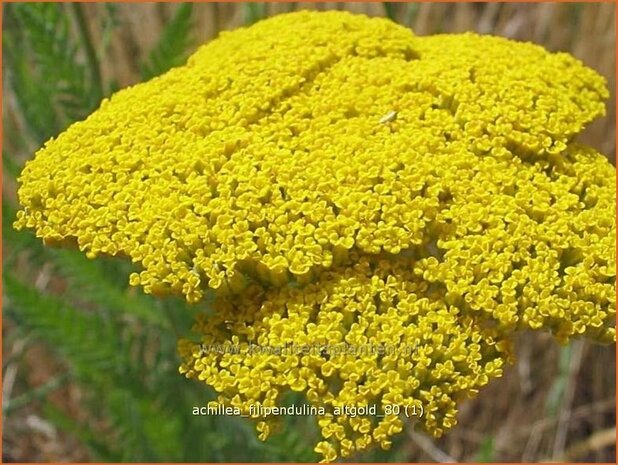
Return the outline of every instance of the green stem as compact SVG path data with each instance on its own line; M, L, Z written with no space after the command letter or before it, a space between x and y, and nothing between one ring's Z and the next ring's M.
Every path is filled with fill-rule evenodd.
M81 3L70 3L70 7L72 8L77 24L79 33L86 50L86 55L92 78L98 91L97 101L104 95L102 81L100 66L98 58L86 20Z
M53 378L48 382L11 400L7 400L2 409L5 415L15 410L25 406L32 402L34 400L40 399L44 397L49 393L61 387L70 378L66 373Z

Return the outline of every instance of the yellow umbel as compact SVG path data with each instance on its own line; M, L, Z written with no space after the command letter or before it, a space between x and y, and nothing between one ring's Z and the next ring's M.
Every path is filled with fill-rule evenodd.
M615 169L602 154L572 141L588 122L605 113L603 101L608 95L603 78L569 55L549 53L539 46L472 34L419 37L390 21L340 12L285 14L221 36L198 50L186 64L148 82L117 92L89 117L48 142L26 166L20 179L18 228L32 228L49 243L74 242L91 257L102 254L127 256L141 268L129 279L150 294L177 293L196 303L210 290L215 292L217 314L196 324L201 342L179 341L183 373L206 382L222 394L219 401L246 411L250 405L274 406L286 390L303 391L311 404L325 409L318 422L324 439L316 448L328 461L378 443L385 448L404 423L397 414L378 419L332 414L337 405L425 406L419 424L436 436L455 423L456 399L475 393L510 360L509 343L513 330L528 328L548 331L563 342L576 335L607 342L615 340ZM368 353L243 353L239 348L284 346L292 340L307 346L340 344L373 346ZM234 344L236 353L204 352L206 346ZM261 439L267 437L274 424L268 419L257 424ZM387 345L395 351L388 356L372 350Z

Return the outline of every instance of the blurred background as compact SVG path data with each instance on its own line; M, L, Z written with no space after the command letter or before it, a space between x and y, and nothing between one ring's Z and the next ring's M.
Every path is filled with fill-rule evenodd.
M302 9L342 9L374 16L385 16L414 30L417 35L470 31L535 42L552 51L568 51L606 77L611 93L606 117L594 122L579 138L615 160L615 5L611 3L490 3L371 3L193 3L3 4L3 188L3 288L2 369L3 461L150 461L254 461L314 461L319 457L311 450L318 434L312 418L287 418L282 432L261 444L249 422L232 417L193 417L192 406L204 406L213 396L211 391L177 374L176 338L189 332L193 312L178 298L155 299L127 286L130 264L115 259L88 260L76 251L45 248L32 234L11 229L16 210L16 178L25 162L46 140L95 110L102 98L123 87L142 81L183 63L196 46L217 36L219 31L237 28L279 13ZM377 450L352 458L356 461L404 462L493 461L566 461L615 462L615 346L600 346L578 340L563 348L543 334L523 334L518 342L518 360L501 379L493 381L476 399L461 403L459 424L438 441L406 428L387 452Z

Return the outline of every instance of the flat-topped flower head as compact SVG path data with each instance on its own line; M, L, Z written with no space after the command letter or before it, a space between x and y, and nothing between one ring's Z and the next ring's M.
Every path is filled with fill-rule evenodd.
M333 265L339 255L353 248L368 253L412 251L425 243L446 237L438 217L450 211L452 228L465 228L474 223L470 236L485 230L476 207L480 176L490 179L505 167L543 170L538 176L520 177L508 199L529 193L529 204L548 204L542 193L555 183L547 175L570 140L589 120L603 113L602 99L607 95L602 78L566 54L550 54L537 46L470 34L422 38L386 20L338 12L316 13L303 12L275 17L249 28L227 33L199 49L186 64L148 82L118 92L89 117L48 142L22 172L19 194L23 207L17 226L34 228L39 236L51 241L73 239L91 256L125 254L144 269L131 278L148 292L176 291L197 302L207 288L235 288L245 267L276 283ZM502 205L510 213L539 219L519 205ZM586 208L576 203L566 207L565 217ZM475 215L459 211L455 204L468 205ZM392 111L397 113L393 121L379 122ZM556 238L566 238L571 231L562 231Z
M90 258L102 254L127 256L137 265L129 283L155 294L176 293L195 303L214 290L217 313L195 326L203 341L181 341L182 371L216 388L223 402L245 408L252 403L275 405L286 389L305 393L309 402L328 410L318 419L324 439L316 448L328 461L377 444L386 447L402 426L400 419L387 417L382 422L334 416L333 409L340 404L425 403L430 413L419 424L436 435L455 423L456 401L461 394L472 393L502 371L513 331L527 328L549 332L562 342L579 335L605 342L615 341L615 169L602 154L573 140L591 120L604 114L605 79L566 53L550 53L538 46L489 36L458 34L421 37L387 20L340 12L301 12L281 15L221 36L197 50L186 64L152 80L116 93L89 117L46 143L20 176L18 228L30 228L49 243L75 242ZM298 338L307 343L390 343L398 355L339 355L335 357L255 354L250 357L201 353L200 344L274 345ZM261 439L267 437L274 425L263 419L257 424ZM416 344L418 350L402 355L401 348Z
M456 423L456 400L475 395L492 378L502 375L503 367L510 357L510 342L494 328L487 327L479 316L462 313L458 307L446 303L442 292L417 276L410 258L374 258L355 256L356 265L324 272L316 282L300 287L265 288L255 284L241 295L218 300L213 317L200 316L194 330L202 335L201 341L180 340L179 349L183 362L180 372L207 383L219 393L219 402L237 408L244 414L261 420L260 437L265 439L281 417L274 415L264 418L260 416L264 409L276 406L287 391L303 392L309 404L318 410L317 419L323 439L315 448L326 459L349 456L374 444L388 449L393 436L401 432L407 418L415 419L428 432L437 437ZM356 414L373 407L373 414Z

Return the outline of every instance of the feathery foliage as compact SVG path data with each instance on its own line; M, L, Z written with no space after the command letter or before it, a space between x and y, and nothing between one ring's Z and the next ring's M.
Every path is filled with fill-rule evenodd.
M266 17L266 4L263 2L248 2L243 5L244 9L244 22L247 26L252 24Z
M66 10L68 5L56 3L37 3L21 4L15 3L7 7L7 15L11 20L4 36L4 50L9 64L8 69L15 70L9 76L11 84L15 87L15 94L20 100L20 106L33 128L38 140L42 141L64 128L70 122L84 117L92 111L104 95L100 80L100 71L94 66L89 66L79 58L84 56L86 61L92 61L90 50L85 40L78 41L72 33L71 17ZM78 15L83 15L80 5L73 5L73 10Z
M189 47L191 43L192 13L193 6L192 3L183 3L177 7L174 15L163 31L158 43L150 53L147 60L142 65L142 78L148 79L163 73L173 67L178 66L186 60Z
M71 362L72 367L77 375L86 379L108 375L110 371L124 369L119 363L119 354L117 350L117 335L109 320L98 314L77 311L60 298L43 294L33 287L23 284L10 271L4 270L4 287L8 300L5 310L7 316L20 324L29 328L38 336L45 340Z

